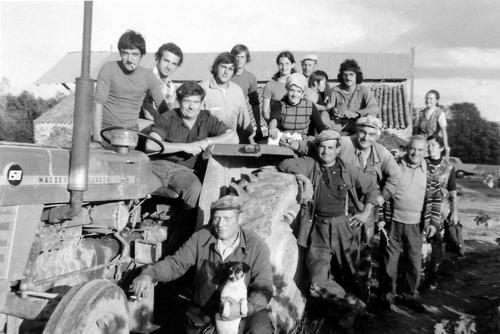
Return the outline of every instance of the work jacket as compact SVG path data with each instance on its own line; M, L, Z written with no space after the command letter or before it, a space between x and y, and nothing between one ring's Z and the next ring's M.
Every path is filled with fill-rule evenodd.
M313 199L309 206L308 212L301 212L301 218L298 236L298 243L300 246L307 247L309 236L312 226L314 214L314 205L319 195L316 191L322 178L322 173L319 162L314 158L307 156L306 157L294 158L284 160L278 167L279 171L295 174L303 174L311 180L314 191ZM379 193L379 187L373 180L365 175L356 167L346 163L337 157L337 161L340 166L343 181L348 189L348 199L356 211L351 213L357 213L363 210L366 203L370 203L376 206ZM306 210L303 206L302 211Z
M248 265L250 269L245 276L245 284L248 288L248 316L252 314L266 308L272 296L273 288L269 249L262 239L254 232L240 228L240 243L230 255L223 260L216 247L217 239L212 227L205 227L191 236L186 242L174 255L168 256L163 260L147 267L143 272L152 277L154 281L168 282L180 277L193 266L195 274L195 280L193 298L194 305L200 307L206 314L213 315L217 311L220 301L220 291L227 276L227 269L230 264L236 262L242 262Z

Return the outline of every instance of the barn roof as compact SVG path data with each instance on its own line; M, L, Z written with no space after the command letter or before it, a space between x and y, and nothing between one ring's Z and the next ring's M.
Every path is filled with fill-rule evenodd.
M73 114L75 102L75 95L76 94L72 93L65 97L57 104L52 108L43 113L43 114L34 120L34 124L67 124L71 125L73 122Z
M342 52L294 52L296 63L296 69L300 72L299 63L301 58L307 54L315 53L319 58L318 68L326 72L331 79L335 79L341 62L349 58L355 59L362 68L365 80L372 81L404 81L410 77L410 54L396 53L364 53ZM209 69L218 52L209 52L207 53L185 53L183 65L172 75L172 79L178 81L185 81L192 80L197 81L206 79L210 77ZM80 76L81 52L69 52L45 74L37 80L34 84L53 84L72 83ZM254 73L261 82L268 81L277 70L275 58L279 52L272 52L268 51L262 52L251 52L251 62L248 66L248 70ZM116 52L91 52L90 77L95 80L99 70L103 63L113 60L118 60L120 55ZM155 62L153 53L149 53L144 56L141 65L146 68L152 68Z

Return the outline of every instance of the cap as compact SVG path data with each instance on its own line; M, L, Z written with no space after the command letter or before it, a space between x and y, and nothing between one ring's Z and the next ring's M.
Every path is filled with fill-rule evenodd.
M294 85L298 87L304 92L307 88L308 87L307 80L303 74L299 73L293 73L288 77L286 81L285 87L288 91L289 87L290 87Z
M315 140L315 144L318 144L324 141L329 140L339 140L340 136L340 133L334 130L328 129L326 130L324 130L316 136Z
M237 196L231 195L226 195L213 202L210 207L211 211L220 210L232 210L232 209L236 210L241 211L242 206L243 204L241 198Z
M305 55L301 60L301 62L305 61L306 60L312 60L316 62L318 62L318 58L317 55L313 54L307 54L309 55Z
M382 128L382 124L379 118L376 117L371 115L366 115L368 116L361 117L358 119L356 123L358 127L370 127L381 130Z

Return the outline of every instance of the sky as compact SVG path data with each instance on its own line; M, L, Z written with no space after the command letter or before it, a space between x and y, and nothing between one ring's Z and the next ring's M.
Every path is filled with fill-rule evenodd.
M473 102L487 119L500 122L500 49L500 1L492 0L306 0L210 0L114 1L95 0L93 7L92 51L115 51L118 38L127 29L137 30L145 36L148 52L153 51L164 42L173 41L186 52L224 51L241 42L254 51L311 50L341 52L407 52L415 46L415 106L423 106L425 93L431 88L440 91L442 104L447 105L456 102ZM33 86L35 82L69 51L81 51L83 23L83 1L8 1L0 0L0 75L10 81L6 90L15 93L25 88L42 97L54 96L56 90L64 90L45 85ZM337 73L327 73L334 78Z

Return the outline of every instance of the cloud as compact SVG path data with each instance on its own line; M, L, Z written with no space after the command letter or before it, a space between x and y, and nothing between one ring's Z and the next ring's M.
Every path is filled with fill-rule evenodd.
M490 0L438 0L410 0L404 1L380 0L378 1L366 1L365 6L377 13L380 9L388 10L390 14L411 24L412 28L407 30L400 35L399 39L395 41L394 47L422 46L427 47L467 47L500 48L500 19L500 1Z
M425 77L448 78L461 77L465 78L486 79L496 79L500 78L500 48L490 49L483 49L475 47L464 47L460 48L446 48L416 49L416 77L421 78Z
M451 68L461 67L468 68L477 68L500 69L500 48L488 49L483 49L475 47L461 47L459 48L433 48L423 51L421 55L418 55L418 64L422 64L426 67Z

